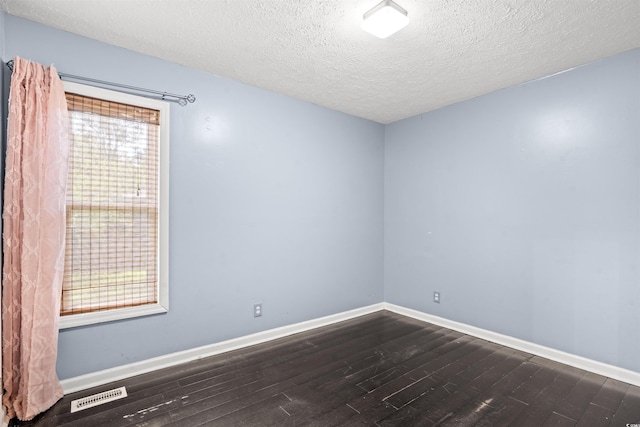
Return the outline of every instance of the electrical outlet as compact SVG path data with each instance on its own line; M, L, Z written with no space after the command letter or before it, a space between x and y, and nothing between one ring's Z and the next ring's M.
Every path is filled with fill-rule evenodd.
M262 304L260 303L256 304L254 304L254 308L253 311L254 317L261 317L262 315Z
M436 291L434 291L433 294L433 302L436 303L440 303L440 292Z

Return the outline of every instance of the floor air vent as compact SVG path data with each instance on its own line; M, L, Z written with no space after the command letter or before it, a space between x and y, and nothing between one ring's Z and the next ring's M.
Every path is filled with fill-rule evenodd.
M119 388L107 391L75 400L71 402L71 413L79 411L113 401L123 398L127 397L126 389L124 386Z

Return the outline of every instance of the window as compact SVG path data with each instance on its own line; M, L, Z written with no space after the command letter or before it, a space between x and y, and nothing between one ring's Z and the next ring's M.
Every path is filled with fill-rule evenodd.
M64 279L61 303L61 328L77 326L168 311L168 130L169 110L168 103L94 87L64 82L70 118L70 138L71 142L67 192L67 223Z

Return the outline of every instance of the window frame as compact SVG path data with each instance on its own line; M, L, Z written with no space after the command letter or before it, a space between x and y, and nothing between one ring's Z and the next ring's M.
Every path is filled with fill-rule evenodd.
M168 102L102 88L67 81L63 81L65 92L126 104L154 109L160 111L158 159L158 220L157 263L158 273L157 289L158 301L155 303L123 308L75 314L60 316L59 329L71 328L168 312L169 308L169 149L170 142L169 123L170 106Z

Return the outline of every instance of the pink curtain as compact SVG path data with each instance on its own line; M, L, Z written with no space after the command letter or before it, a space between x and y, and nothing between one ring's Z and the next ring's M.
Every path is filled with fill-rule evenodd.
M56 371L59 311L64 265L65 231L65 198L67 174L68 143L68 120L64 88L54 67L49 68L16 57L11 80L4 197L2 330L3 340L2 367L4 392L3 401L8 416L28 420L51 406L64 395Z

